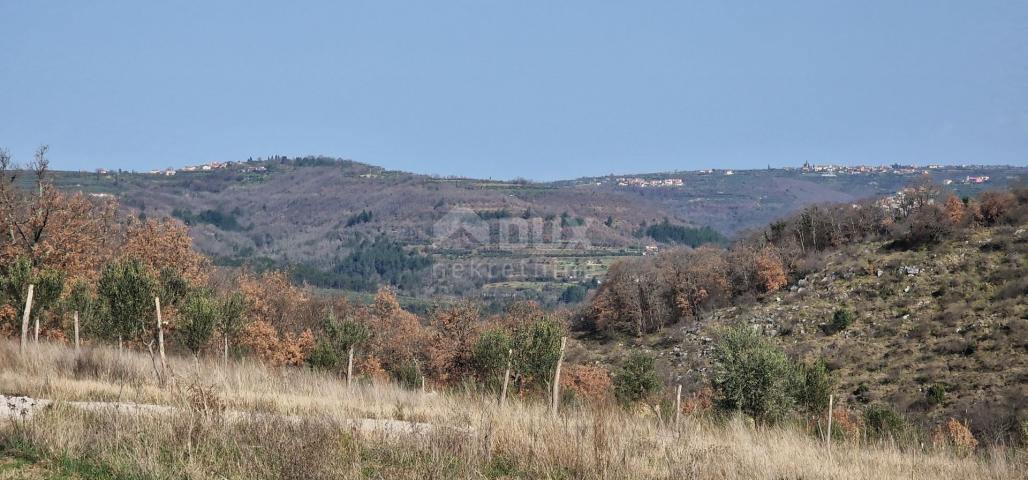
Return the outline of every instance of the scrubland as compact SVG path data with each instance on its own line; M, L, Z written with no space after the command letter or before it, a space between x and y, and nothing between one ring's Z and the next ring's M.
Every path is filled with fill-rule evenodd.
M829 452L822 438L795 421L773 427L757 426L743 418L707 413L683 416L678 422L644 408L624 409L613 405L567 404L553 417L545 402L531 398L513 399L500 406L493 395L469 388L440 392L403 389L390 384L355 383L352 387L333 375L295 367L266 367L250 361L228 362L187 357L169 357L169 378L162 384L157 380L155 363L148 354L89 346L79 354L60 344L30 345L26 355L19 354L16 342L0 342L0 393L53 400L53 405L24 417L14 415L0 420L0 478L730 478L1023 478L1028 460L1024 451L995 445L970 454L930 446L837 439ZM124 402L172 406L171 414L125 408ZM73 401L121 402L119 408L80 409ZM368 428L363 419L397 419L386 428Z

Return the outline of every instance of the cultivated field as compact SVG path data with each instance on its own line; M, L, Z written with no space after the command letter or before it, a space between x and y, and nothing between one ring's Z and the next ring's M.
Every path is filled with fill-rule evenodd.
M156 380L154 363L148 354L88 347L78 355L66 346L41 344L22 357L15 342L0 342L0 394L53 400L53 404L24 416L9 412L0 419L0 478L718 478L962 478L1025 478L1026 453L997 447L967 457L923 447L836 442L829 453L822 440L797 426L758 428L740 419L686 416L676 425L644 410L628 412L613 406L567 406L554 418L542 401L511 401L500 407L492 396L474 391L442 392L405 390L389 385L353 385L329 375L296 368L266 368L248 361L225 365L207 359L170 358L171 379L163 386ZM132 406L126 403L171 407Z

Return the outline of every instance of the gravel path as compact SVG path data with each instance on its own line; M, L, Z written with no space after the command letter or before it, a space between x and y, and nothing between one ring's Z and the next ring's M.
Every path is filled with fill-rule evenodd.
M180 410L175 407L162 405L121 402L95 402L74 401L61 403L72 407L88 411L108 411L112 410L129 415L172 415ZM349 423L362 432L373 432L395 434L407 434L422 435L431 432L434 428L433 424L387 419L344 419L343 423ZM0 421L9 420L18 418L29 419L35 414L53 405L54 401L46 399L37 399L25 396L12 396L0 395ZM223 414L230 421L238 421L266 416L271 416L275 414L228 411ZM302 421L304 417L296 415L281 416L275 415L279 418L297 422Z

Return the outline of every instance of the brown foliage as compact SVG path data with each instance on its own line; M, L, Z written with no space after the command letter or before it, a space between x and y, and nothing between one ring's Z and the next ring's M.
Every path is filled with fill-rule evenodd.
M986 192L980 195L977 216L977 220L981 223L988 226L994 225L1004 220L1007 215L1013 208L1017 200L1014 194L1010 192Z
M417 316L406 311L401 308L393 292L389 288L383 287L377 293L370 309L370 317L367 322L371 328L372 334L368 344L369 351L380 359L387 369L415 360L422 343L423 333L421 324Z
M244 270L236 280L239 291L247 298L249 306L248 316L256 321L262 321L281 328L291 329L290 312L294 310L298 304L308 300L307 293L291 284L286 273L279 271L268 271L258 275Z
M774 247L770 246L765 246L758 254L755 260L755 266L757 275L765 291L769 293L775 292L788 284L784 265L780 256Z
M564 367L560 380L562 388L575 393L577 397L590 402L604 402L610 400L612 389L612 377L607 369L598 365L584 365L572 364Z
M849 441L856 441L860 439L862 425L860 416L852 414L849 410L843 407L835 407L832 412L832 418L833 424L842 434L845 439Z
M426 373L440 383L449 384L459 381L471 373L474 344L479 336L479 309L475 305L465 301L440 311L433 317L424 350Z
M667 274L673 293L673 297L680 316L687 317L695 316L700 308L713 296L722 297L729 290L728 270L729 266L723 254L723 250L715 247L701 247L682 256L676 256L668 259Z
M681 408L683 414L694 414L708 411L713 407L714 391L709 387L705 387L693 393L683 401Z
M944 209L945 215L950 224L955 225L961 225L966 217L966 208L963 202L955 195L950 194L947 198L944 204Z
M308 329L295 337L290 333L280 336L275 327L266 321L258 320L247 326L241 338L241 343L249 348L260 359L270 365L276 366L283 365L302 365L306 357L313 349L316 343L313 335Z
M383 367L382 363L376 355L369 355L358 362L357 369L360 374L366 378L370 379L374 384L384 384L389 382L389 376L387 372Z
M117 207L114 201L90 199L80 193L74 194L61 193L47 183L40 186L40 193L36 195L17 190L1 189L7 197L0 205L4 242L0 243L0 262L9 263L19 256L27 256L37 267L58 269L65 272L71 280L81 279L91 281L96 279L105 262L110 258L113 249L112 234Z
M177 271L191 284L201 284L206 281L208 260L192 249L192 240L189 236L188 227L176 220L168 219L139 221L130 218L125 229L124 242L120 249L121 256L138 259L151 269L155 275L166 269Z
M973 452L978 447L978 442L966 425L950 417L944 424L939 426L933 431L931 436L933 444L936 448L950 447L959 455L966 456Z

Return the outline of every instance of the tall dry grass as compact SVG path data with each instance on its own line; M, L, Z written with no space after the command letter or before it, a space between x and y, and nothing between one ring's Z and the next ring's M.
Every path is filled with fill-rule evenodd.
M174 405L180 415L132 415L110 411L85 411L62 403L28 420L7 421L0 431L1 456L29 459L42 469L85 464L89 470L129 478L654 478L857 478L996 479L1023 478L1026 465L1024 452L998 448L965 458L946 452L853 443L835 444L829 460L823 442L791 427L757 429L741 419L718 420L688 417L679 425L669 425L654 417L607 406L573 406L554 419L542 401L511 401L501 409L491 397L470 391L424 394L387 385L362 385L351 388L332 376L300 369L272 369L244 361L223 366L216 362L171 358L176 380L159 386L149 356L100 348L85 351L78 359L65 347L42 345L27 358L19 356L16 344L0 343L0 391L63 400L117 400ZM428 422L436 427L427 433L415 434L396 429L359 429L358 418L382 418ZM241 412L231 419L219 409L200 408L185 384L214 394L227 410Z

